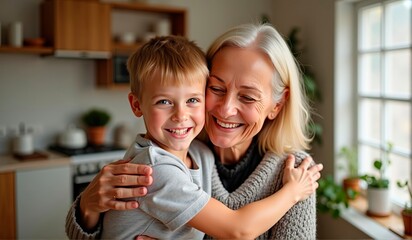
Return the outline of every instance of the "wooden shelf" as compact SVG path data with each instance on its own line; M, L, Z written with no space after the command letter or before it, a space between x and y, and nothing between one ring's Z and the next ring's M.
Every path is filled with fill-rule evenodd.
M173 7L161 5L157 5L140 3L122 3L118 2L120 3L109 3L111 7L115 9L132 10L144 12L155 13L159 13L178 14L185 14L186 10L183 8Z
M51 47L36 47L28 46L18 47L4 46L0 46L0 53L11 53L30 54L41 54L48 55L53 53L53 48Z

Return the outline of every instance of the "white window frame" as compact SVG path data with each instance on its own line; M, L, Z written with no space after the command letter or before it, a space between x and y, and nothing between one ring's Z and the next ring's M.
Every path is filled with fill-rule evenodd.
M366 142L358 142L358 95L357 80L358 76L357 72L358 54L357 44L358 40L357 29L358 19L358 13L357 9L368 4L381 4L391 2L387 0L365 0L361 1L338 1L336 7L337 11L336 19L335 42L335 81L334 94L335 102L334 106L335 125L334 150L337 154L342 146L356 146L360 143L364 144ZM338 183L346 174L337 168L338 164L335 162L335 179ZM395 148L392 153L409 158L412 162L412 154ZM393 208L396 213L399 213L404 204L399 201L394 197L394 204ZM412 106L412 98L400 100L407 102ZM379 144L379 147L384 147L384 144ZM391 100L399 100L397 97ZM412 178L412 170L409 177ZM410 148L412 150L412 143ZM412 119L411 113L410 119Z
M357 146L359 147L362 145L380 149L381 153L385 150L386 142L390 141L385 134L386 125L385 120L386 109L383 105L389 101L408 103L412 110L412 86L410 90L410 96L407 98L403 97L390 97L381 95L377 96L369 95L359 93L358 88L359 84L358 74L359 72L356 66L359 66L360 55L366 51L359 51L358 45L361 36L358 36L355 45L357 62L355 67L357 75L355 75L357 84L355 84L357 97L356 110L357 114L359 111L358 107L361 100L369 99L374 100L378 100L381 104L381 135L378 143L362 139L359 132L359 118L355 121L357 122L356 126ZM381 47L384 45L385 33L384 24L385 20L385 11L382 11L381 37L381 45L380 49L372 51L378 53L381 57L381 88L384 88L384 72L385 53L401 49L407 49L411 50L412 44L395 48L391 48ZM362 1L356 4L355 7L357 19L356 20L356 33L359 33L360 20L358 14L359 10L365 7L379 6L385 9L388 4L396 1L392 0L372 0L370 1ZM412 139L410 140L411 144L409 150L401 149L396 147L392 151L394 155L398 155L407 158L411 161L412 157L411 151L412 147ZM401 180L408 177L412 180L412 171L410 168L410 176L399 176L399 179L392 176L392 180L390 181L392 193L394 192L396 187L396 179ZM404 203L397 198L392 194L392 202L400 208ZM409 118L412 119L412 113ZM410 138L412 138L412 134L411 134ZM410 76L411 80L412 76Z

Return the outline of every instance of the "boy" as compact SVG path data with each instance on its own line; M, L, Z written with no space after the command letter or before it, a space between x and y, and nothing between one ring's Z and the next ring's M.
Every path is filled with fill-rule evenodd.
M214 163L213 155L207 147L194 139L202 130L205 119L205 90L208 71L204 54L195 44L182 37L169 36L153 38L129 58L128 65L131 81L131 92L128 97L133 113L138 117L144 116L147 133L136 137L135 142L128 150L124 158L133 158L132 162L152 165L154 182L148 189L148 195L138 198L139 208L127 211L117 211L111 210L105 213L103 221L102 238L133 239L137 236L143 235L159 239L202 239L205 233L216 238L255 238L276 223L286 211L298 201L306 198L313 192L307 191L310 187L300 170L291 171L286 179L285 185L279 192L264 199L248 205L238 210L231 210L218 201L210 197L211 189L211 173ZM221 229L212 228L208 225L212 221L221 223ZM293 160L288 163L293 170Z

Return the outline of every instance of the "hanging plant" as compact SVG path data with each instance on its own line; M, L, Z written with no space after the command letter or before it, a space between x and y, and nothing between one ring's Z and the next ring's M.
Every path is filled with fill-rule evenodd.
M298 39L297 35L299 31L299 28L295 27L290 31L286 40L293 55L298 62L300 68L302 72L302 79L305 92L307 98L309 103L313 107L314 103L321 102L322 98L321 94L314 77L314 74L310 72L308 68L302 62L300 58L300 54L304 51L299 47L300 43ZM311 121L307 127L307 131L314 137L313 142L320 144L322 144L322 137L321 137L323 130L322 126L319 123Z

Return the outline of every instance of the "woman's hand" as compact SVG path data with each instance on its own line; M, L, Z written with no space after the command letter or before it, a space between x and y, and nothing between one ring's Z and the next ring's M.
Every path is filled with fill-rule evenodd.
M151 175L153 169L149 166L129 163L130 160L120 160L104 166L98 174L81 194L80 203L80 222L83 227L90 230L94 228L97 224L101 213L111 209L118 210L123 210L134 209L138 207L138 202L134 201L125 201L120 199L125 198L129 198L143 196L147 193L147 188L145 187L151 184L153 180Z
M283 185L290 184L294 184L296 187L296 196L298 196L298 202L305 199L315 192L318 187L317 181L321 176L320 172L323 168L323 164L316 164L308 168L313 161L310 156L306 157L297 168L294 167L295 159L294 155L288 155L283 175Z

